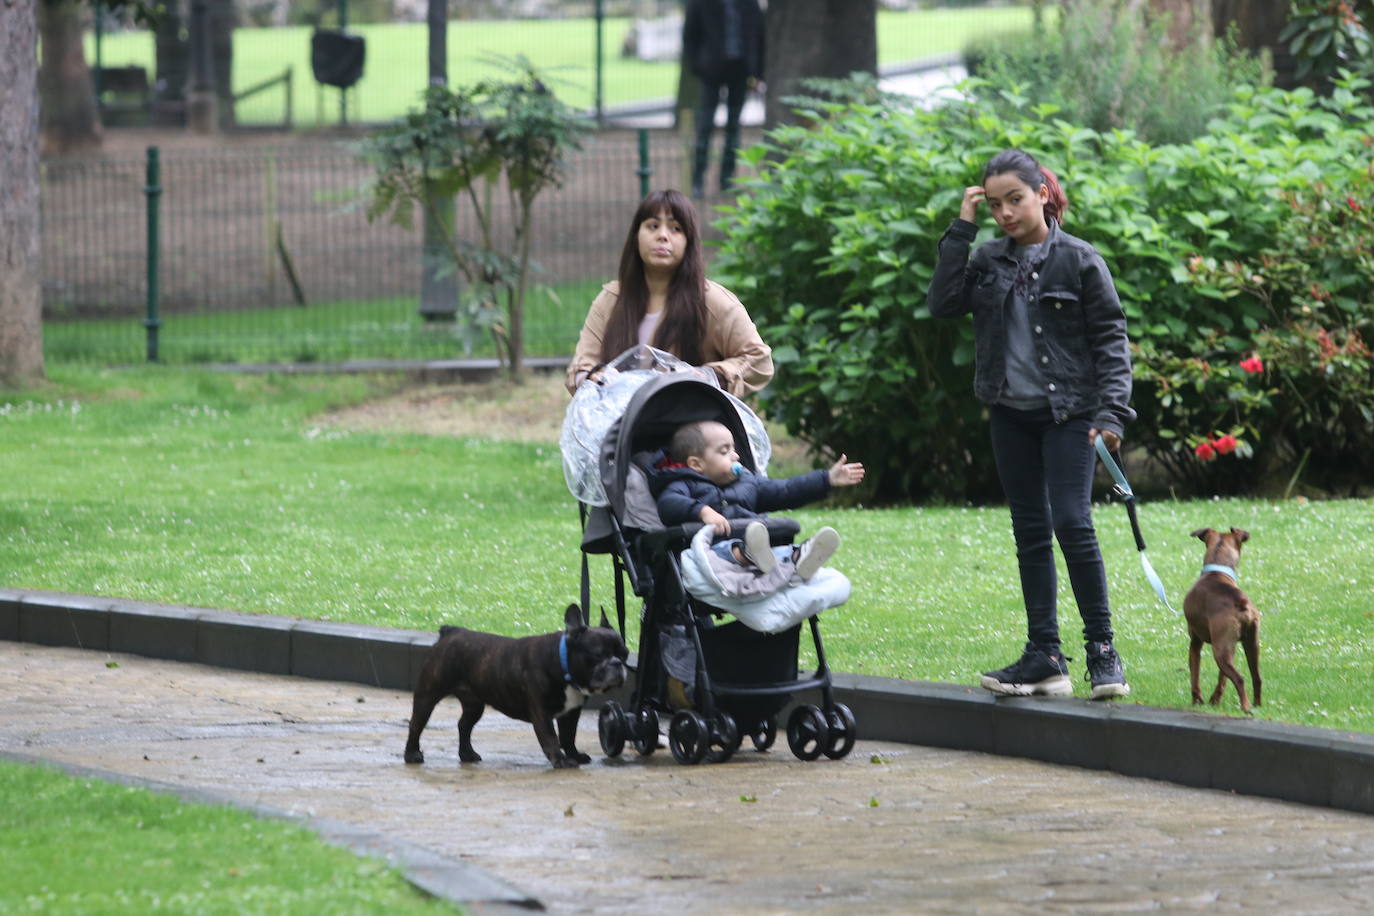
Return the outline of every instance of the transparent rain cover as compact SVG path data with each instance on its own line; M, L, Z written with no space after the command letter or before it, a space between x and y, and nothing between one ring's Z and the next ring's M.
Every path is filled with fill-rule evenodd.
M599 450L608 430L624 412L632 396L644 383L661 374L675 372L689 372L694 377L719 387L714 372L689 365L671 354L648 346L635 346L607 363L602 370L602 383L584 381L577 389L566 411L560 439L565 480L570 491L580 502L590 506L606 506L608 502L600 476ZM726 391L746 430L758 473L765 474L771 455L771 447L762 421L747 405Z

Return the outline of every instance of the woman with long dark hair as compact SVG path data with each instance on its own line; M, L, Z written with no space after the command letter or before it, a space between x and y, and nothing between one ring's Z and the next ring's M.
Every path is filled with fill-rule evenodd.
M688 198L676 190L659 190L648 195L636 209L621 255L618 280L604 285L589 310L565 379L570 393L587 377L598 378L599 367L633 346L647 344L670 353L692 365L710 369L723 389L739 397L762 389L774 375L770 348L764 343L743 305L728 289L706 278L695 209Z
M982 184L965 188L959 214L940 241L938 264L927 297L933 317L973 315L975 334L975 396L988 406L992 451L1011 513L1029 641L1016 663L982 675L982 687L1003 695L1066 695L1072 692L1066 657L1061 650L1056 608L1057 581L1053 545L1057 538L1082 620L1092 699L1120 697L1130 692L1115 648L1104 566L1090 512L1096 439L1115 451L1134 412L1128 405L1133 380L1125 319L1109 269L1093 246L1059 228L1069 203L1054 173L1023 151L1012 149L997 154L985 166ZM984 202L1004 234L969 253L978 231L976 210Z

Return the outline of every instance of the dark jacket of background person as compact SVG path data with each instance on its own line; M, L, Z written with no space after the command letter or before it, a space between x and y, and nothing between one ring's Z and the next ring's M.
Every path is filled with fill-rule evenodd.
M668 457L666 451L658 451L645 468L651 493L654 497L663 523L669 526L699 521L701 508L708 505L729 519L755 518L768 512L799 507L825 498L832 490L827 470L820 469L787 478L771 479L744 469L738 479L723 487L684 465L676 464L660 467Z
M689 0L686 10L683 31L683 62L700 80L718 84L723 78L725 66L724 0ZM762 80L764 61L764 30L763 15L756 0L735 0L739 12L742 50L748 77Z
M1028 293L1028 312L1055 422L1089 414L1095 428L1120 434L1136 414L1128 405L1132 388L1132 373L1125 319L1111 276L1102 258L1091 245L1053 225ZM969 249L979 230L975 224L956 217L939 242L939 260L927 295L931 315L943 318L974 313L976 366L975 395L983 403L996 403L1006 374L1005 305L1016 275L1017 263L1012 254L1013 241L1005 235L980 246L970 258Z

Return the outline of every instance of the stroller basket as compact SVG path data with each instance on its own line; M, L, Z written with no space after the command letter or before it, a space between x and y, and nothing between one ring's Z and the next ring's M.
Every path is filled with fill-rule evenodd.
M775 687L797 680L798 670L797 656L800 630L799 625L774 635L757 632L736 621L700 631L699 638L716 705L729 712L745 730L775 716L790 701L790 694L780 694Z

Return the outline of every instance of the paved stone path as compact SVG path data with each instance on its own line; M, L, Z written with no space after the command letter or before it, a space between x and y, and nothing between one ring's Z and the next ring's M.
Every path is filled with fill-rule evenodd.
M473 733L482 764L456 763L456 700L441 704L424 739L427 765L402 764L409 695L350 684L277 677L127 656L0 641L0 749L219 793L240 801L361 825L484 869L536 897L553 913L910 913L1192 911L1296 914L1366 912L1374 895L1374 818L982 754L862 741L844 761L799 762L781 744L768 754L743 750L727 764L681 767L664 750L648 758L602 759L592 716L584 716L580 744L595 762L577 771L548 768L527 725L489 714Z

